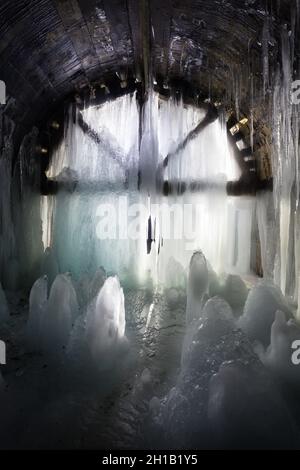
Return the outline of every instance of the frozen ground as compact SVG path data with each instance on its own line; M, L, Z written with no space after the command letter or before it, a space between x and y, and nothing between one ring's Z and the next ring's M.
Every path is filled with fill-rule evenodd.
M0 366L4 382L0 386L0 448L51 449L108 449L165 448L181 449L194 448L300 448L299 428L300 410L297 397L300 389L300 370L290 364L290 340L300 337L299 327L288 318L289 311L284 299L267 282L254 286L248 298L240 279L234 276L223 279L222 283L214 276L203 269L201 258L196 260L195 269L190 270L188 294L188 302L183 290L171 289L155 294L145 289L125 290L126 346L122 343L112 362L106 363L106 367L97 367L96 362L88 361L83 348L78 347L85 330L81 306L73 323L72 341L55 354L28 346L28 294L7 294L10 319L0 324L0 338L7 343L7 366ZM104 343L102 337L95 336L103 345L111 337L113 341L122 336L122 293L116 283L111 310L105 299L105 288L95 304L101 302L100 314L106 313L111 322L119 321L116 327L110 325ZM262 326L257 333L250 319L257 325L256 316L258 307L261 311L260 319ZM86 337L89 341L94 329L98 330L95 322ZM267 304L260 305L262 291L268 300ZM75 309L72 291L68 286L70 302ZM277 314L277 310L285 311L287 316ZM64 304L64 315L69 316L68 310ZM209 275L208 283L201 277ZM186 321L186 303L189 314ZM33 299L37 307L38 296Z
M184 332L185 314L185 307L183 303L171 311L163 297L156 295L152 300L144 290L125 292L125 302L127 322L126 334L130 343L130 348L125 358L110 371L91 371L74 364L70 365L66 359L58 363L49 360L49 356L38 353L28 353L25 334L28 311L28 297L21 293L10 297L9 305L12 315L8 323L0 327L0 336L7 344L7 365L2 367L2 373L5 383L0 402L0 448L133 448L143 446L144 437L141 426L148 411L148 403L154 393L160 396L167 392L174 380L180 365L181 344Z

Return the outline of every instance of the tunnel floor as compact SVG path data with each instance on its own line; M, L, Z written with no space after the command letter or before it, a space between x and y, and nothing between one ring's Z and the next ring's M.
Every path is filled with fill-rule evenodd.
M0 402L1 413L0 440L2 448L39 449L130 449L144 446L147 441L147 436L143 434L143 426L149 410L149 401L154 395L163 396L175 382L179 370L182 340L185 330L185 307L184 303L174 310L169 307L165 299L160 295L154 296L151 318L149 316L150 302L145 291L128 291L125 296L127 319L126 333L131 346L125 360L115 364L114 369L106 372L88 371L80 364L61 362L53 362L41 354L26 352L25 330L28 313L28 300L25 294L10 297L9 307L13 313L9 322L0 333L7 345L7 366L2 373L6 384Z
M176 305L166 293L150 293L146 289L125 290L126 332L129 346L125 353L120 355L109 370L98 370L74 356L70 359L66 350L56 358L39 353L28 353L25 334L28 314L28 296L24 293L7 295L11 314L9 322L1 327L0 334L7 344L7 365L2 369L5 385L1 392L0 409L0 440L2 449L184 449L189 441L192 448L202 449L217 448L299 448L300 409L297 398L298 391L275 380L264 370L251 344L242 331L229 325L223 315L203 321L199 328L200 342L194 341L195 349L188 352L189 361L197 367L191 366L188 373L184 373L181 358L186 330L186 298L182 291ZM224 365L240 365L239 383L235 385L232 376L229 391L232 397L223 399L221 408L211 405L210 383ZM223 436L232 433L232 439Z

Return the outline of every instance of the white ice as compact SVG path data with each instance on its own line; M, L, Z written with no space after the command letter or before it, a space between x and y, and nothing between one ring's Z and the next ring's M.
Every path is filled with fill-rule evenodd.
M41 272L42 275L46 275L48 279L49 284L49 288L50 288L54 280L59 273L59 269L57 261L55 255L50 247L47 247L44 254L42 261Z
M35 349L40 349L42 346L42 324L44 317L47 305L48 289L48 281L46 276L43 276L36 281L33 286L30 293L29 304L29 316L27 324L27 338L30 348Z
M51 288L49 297L41 325L43 348L52 353L59 354L67 345L72 327L74 324L79 312L76 294L69 275L67 274L59 274L53 283Z
M125 313L124 294L119 282L119 278L115 277L109 277L105 282L94 302L90 304L88 311L86 323L86 338L91 355L98 367L103 368L110 367L115 358L116 352L126 343L125 332Z
M300 326L292 319L287 320L285 314L278 310L275 315L275 319L272 325L271 332L271 343L265 351L263 347L257 348L257 351L264 365L272 371L274 375L294 386L300 389L300 369L298 364L294 364L292 360L292 356L295 351L292 347L294 341L299 341L300 337Z
M241 277L237 275L226 275L222 291L222 295L227 302L229 303L233 310L237 314L241 314L246 301L247 300L248 292L247 286Z
M186 316L188 324L199 317L201 312L202 300L203 295L207 292L208 288L208 276L209 278L207 263L205 258L202 252L195 252L192 257L190 263L188 280L187 295L187 303Z
M106 273L104 268L100 267L96 272L94 275L89 288L89 299L92 300L97 296L105 282L106 278Z
M265 281L261 281L250 290L244 309L244 313L239 319L238 324L251 340L255 340L260 341L263 345L267 346L270 344L271 336L271 327L275 319L275 315L277 310L283 311L290 319L291 315L287 302L281 293L280 289L270 282Z
M83 111L83 119L104 139L100 148L74 121L69 111L65 140L54 153L47 174L50 178L59 178L64 168L68 168L71 176L75 171L79 180L75 191L70 194L65 191L59 191L54 200L42 201L43 228L47 241L55 252L61 271L71 271L79 279L87 272L92 272L102 265L109 272L117 273L122 281L132 285L145 283L149 271L155 285L169 283L172 277L176 284L183 284L183 272L187 270L191 254L196 250L202 249L215 271L221 272L234 260L229 255L228 245L233 240L239 247L233 268L249 271L250 238L239 229L246 222L251 227L252 208L226 196L226 181L238 179L240 172L228 146L225 127L219 120L212 124L188 144L186 148L172 159L163 176L171 184L181 180L188 184L198 180L217 184L220 190L195 193L188 191L182 196L173 195L167 198L156 188L157 174L163 160L204 117L205 111L176 100L161 100L157 94L151 92L142 114L142 141L139 149L139 112L135 96L126 96L98 107L92 107ZM130 224L135 220L142 228L134 240L119 232L119 215ZM120 196L127 198L128 205L142 203L146 210L146 216L142 213L134 219L120 205ZM112 207L118 211L111 210L102 218L107 226L107 238L101 240L97 231L101 207ZM150 256L146 253L147 221L151 213L154 239ZM172 229L172 220L158 213L166 207L172 217L176 206L176 232L184 232L179 237ZM171 258L183 268L168 276ZM141 173L141 188L137 191L138 169ZM179 287L173 284L165 287Z

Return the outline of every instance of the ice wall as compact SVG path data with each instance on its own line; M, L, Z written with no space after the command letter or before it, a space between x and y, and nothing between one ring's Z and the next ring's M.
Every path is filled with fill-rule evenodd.
M271 152L273 179L273 199L268 195L261 195L258 200L258 221L262 252L262 260L265 277L271 278L292 301L299 314L299 285L300 267L299 263L300 247L300 216L299 203L300 177L299 156L300 106L297 99L297 84L294 80L299 80L300 75L299 64L295 56L295 50L299 33L299 12L295 7L291 7L291 26L283 25L280 30L280 41L278 45L278 63L271 65L271 56L268 47L262 51L264 67L264 77L270 79L268 100L265 101L265 107L270 111L264 116L272 132L272 141ZM268 28L264 30L264 34L271 38L272 34L272 19L270 19Z
M183 272L187 269L191 255L197 249L201 249L216 271L248 272L250 264L250 240L252 213L252 203L227 197L225 187L227 181L237 179L240 173L228 147L225 128L219 120L209 126L170 162L167 169L163 170L162 161L205 116L205 112L175 99L161 100L152 90L142 112L141 137L139 133L140 112L135 96L127 95L114 101L110 101L99 107L89 107L81 115L94 134L98 135L98 142L80 128L78 115L75 124L70 113L66 123L64 140L52 157L47 176L63 183L77 182L75 189L70 193L66 184L55 197L43 198L41 211L45 249L49 245L53 250L61 272L70 271L79 279L85 272L95 272L101 265L109 272L118 274L123 282L130 284L142 283L151 277L154 282L165 282L171 257L182 267ZM199 180L205 183L205 191L196 193L174 194L164 198L160 184L164 178L175 187L179 181L188 184Z
M7 107L1 109L0 116L0 174L1 180L0 195L0 279L4 289L13 291L23 287L30 287L39 275L39 265L43 250L41 235L40 202L40 194L39 181L40 177L39 162L36 152L38 131L34 129L23 138L19 149L14 147L14 138L15 124L9 116L9 107L12 103L8 102ZM18 155L15 154L18 149Z
M283 292L292 294L291 289L288 293L288 285L292 280L289 276L292 268L289 247L292 237L290 231L297 221L298 203L296 196L292 194L293 186L299 192L298 158L299 136L298 138L299 131L298 114L295 106L291 101L291 95L293 76L291 43L288 30L283 29L282 34L282 69L277 71L276 82L275 80L273 103L273 133L274 143L272 155L272 159L274 176L274 202L279 230L279 246L277 259L278 263L277 272L275 270L275 280L280 286Z

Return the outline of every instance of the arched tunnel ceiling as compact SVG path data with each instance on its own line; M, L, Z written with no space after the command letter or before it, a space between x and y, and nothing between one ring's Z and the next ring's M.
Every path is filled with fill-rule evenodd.
M145 29L145 7L150 9L152 43L151 54L154 73L166 79L184 78L197 84L204 89L215 87L220 94L225 87L231 73L234 78L234 66L247 60L249 48L259 49L263 25L268 12L272 12L276 24L276 18L289 18L289 1L241 0L51 0L0 0L0 78L6 82L8 96L13 98L15 118L20 121L32 121L40 114L67 95L101 80L121 70L134 75L139 74L146 54L143 33Z

